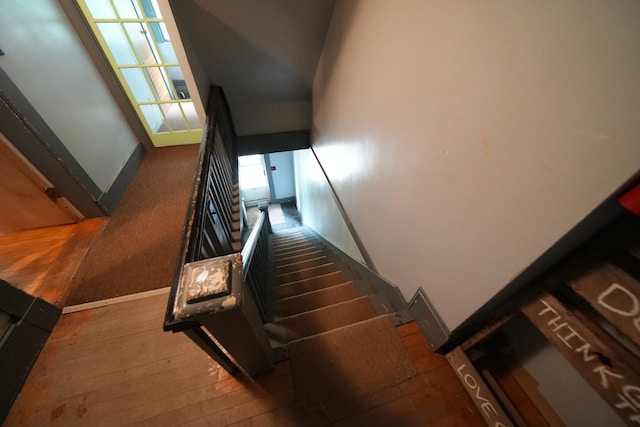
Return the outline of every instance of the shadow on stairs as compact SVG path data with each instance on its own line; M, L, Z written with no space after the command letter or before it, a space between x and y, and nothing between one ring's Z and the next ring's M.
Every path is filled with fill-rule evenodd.
M460 419L460 407L449 411L435 413L428 407L421 408L416 399L428 391L430 387L424 373L417 370L414 355L409 354L402 336L396 329L397 320L392 304L385 295L376 294L373 286L345 263L310 230L302 227L272 234L275 269L275 288L271 306L275 321L266 328L280 331L289 355L296 398L308 412L320 413L331 423L350 420L375 402L394 402L403 406L402 415L412 414L404 425L422 425L426 422ZM455 390L456 398L464 400L466 394L454 374L449 389ZM442 357L431 353L434 370L450 369ZM465 402L465 414L474 406L470 401Z

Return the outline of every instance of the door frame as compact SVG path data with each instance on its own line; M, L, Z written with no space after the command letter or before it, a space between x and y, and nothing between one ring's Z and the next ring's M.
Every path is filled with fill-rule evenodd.
M194 128L187 131L180 131L156 132L150 129L143 115L140 105L156 104L152 102L138 102L135 98L132 91L124 81L124 76L117 70L122 67L117 65L100 33L85 3L78 0L59 0L73 27L94 63L105 80L109 89L117 99L118 105L125 114L128 121L135 122L136 126L135 132L138 137L138 130L144 135L144 144L147 151L151 150L155 147L199 143L203 134L204 112L200 95L195 86L193 76L189 65L167 0L158 0L159 11L162 15L162 19L150 18L142 18L138 21L160 21L164 22L171 38L171 42L179 63L157 64L158 68L180 66L190 94L189 102L193 104L200 126L199 130ZM167 103L178 104L186 101L175 100L171 101L160 101L160 106ZM179 106L186 124L190 126L187 122L182 106ZM180 136L187 138L186 142L178 141ZM171 82L170 87L175 96L176 92ZM123 22L133 22L139 20L127 19ZM168 123L164 111L161 111L166 123ZM138 55L133 48L133 55ZM125 66L125 68L137 68L130 66Z
M84 170L21 92L5 72L0 67L0 131L19 152L45 177L52 183L57 191L61 194L86 218L103 216L109 213L110 208L98 202L103 194L99 187Z
M58 0L61 7L81 43L85 48L85 52L95 66L106 86L135 136L140 141L147 152L153 150L154 146L136 112L130 102L115 73L109 64L108 60L103 54L100 45L93 35L84 18L81 11L74 0Z

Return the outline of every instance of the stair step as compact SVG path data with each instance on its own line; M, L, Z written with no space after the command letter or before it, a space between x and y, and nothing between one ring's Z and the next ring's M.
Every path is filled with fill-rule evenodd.
M360 297L360 295L354 285L350 281L342 284L337 285L306 293L283 299L280 302L280 308L281 314L285 317L324 307Z
M278 263L278 265L275 270L275 274L278 275L295 272L301 270L309 268L326 264L332 262L327 256L322 255L318 256L318 257L306 260L285 264Z
M285 259L314 252L320 251L329 252L323 248L319 248L315 246L310 246L312 247L308 247L293 251L283 253L279 254L274 254L274 258L277 265L281 260Z
M376 316L375 312L368 297L364 296L321 308L290 316L283 319L283 323L286 331L288 341L292 341L329 331L344 326L372 318Z
M285 230L274 231L273 235L271 236L274 238L285 238L289 236L297 235L302 234L307 235L314 236L314 233L309 231L310 230L300 227L296 227L296 228Z
M320 257L324 255L324 251L318 250L308 252L300 255L296 255L289 257L277 258L277 267L295 263Z
M319 246L311 242L309 242L303 241L305 242L297 243L293 244L282 247L274 247L273 249L275 254L278 255L292 251L311 247L315 247Z
M336 265L332 262L325 264L288 273L282 274L276 276L276 285L282 285L291 282L307 279L317 276L337 271Z
M314 234L311 230L304 227L298 226L298 227L282 230L281 230L274 232L274 236L278 237L283 236L285 236L293 234L301 234L299 233L308 234Z
M296 243L312 241L312 242L316 242L317 238L311 236L307 236L301 235L302 236L298 236L285 239L272 239L272 243L277 247L278 246L283 246Z
M336 271L327 274L285 284L277 287L277 291L281 298L286 298L302 294L333 286L344 283L347 281L342 271Z
M372 324L382 321L386 317L389 315L376 315L376 316L343 326L336 328L332 330L290 341L289 342L289 346L293 345L296 346L304 342L318 339L322 339L323 336L334 334L339 334L348 328L358 329L361 326Z

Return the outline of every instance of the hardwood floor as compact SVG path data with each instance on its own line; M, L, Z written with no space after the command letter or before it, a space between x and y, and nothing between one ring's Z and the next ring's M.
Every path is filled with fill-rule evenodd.
M15 287L33 296L39 297L61 308L64 306L64 300L68 292L72 277L94 238L104 225L106 218L98 218L82 221L76 224L48 227L12 233L0 234L0 277Z
M0 273L2 278L14 286L32 295L36 292L50 266L58 255L69 238L76 228L77 224L66 225L5 234L0 235Z
M129 425L278 426L304 426L327 425L353 426L372 425L416 426L432 425L447 426L483 425L483 421L464 389L444 357L432 353L417 325L412 323L396 328L418 371L418 375L402 383L345 403L330 422L322 412L308 413L297 403L289 361L278 363L272 373L256 381L246 378L232 378L184 335L163 332L161 327L167 298L166 293L140 299L63 315L51 336L6 421L5 426Z
M272 373L255 381L247 377L232 378L184 335L162 332L162 324L167 298L165 292L70 313L62 316L44 348L4 424L8 426L128 425L137 426L201 425L206 426L317 426L326 425L352 426L371 425L417 426L430 425L453 426L483 425L483 420L444 357L432 353L417 325L413 322L396 329L419 374L402 383L351 400L329 412L321 410L311 411L303 407L296 397L291 366L288 361L277 364ZM104 226L104 218L71 225L0 235L0 268L2 278L31 294L63 307L69 283L92 240Z

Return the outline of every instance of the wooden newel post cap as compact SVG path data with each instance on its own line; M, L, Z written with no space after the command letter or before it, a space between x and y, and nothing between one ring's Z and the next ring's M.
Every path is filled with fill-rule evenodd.
M185 320L192 319L205 315L237 308L242 302L242 289L243 271L241 254L237 253L229 255L193 262L185 264L180 275L173 313L175 320Z

